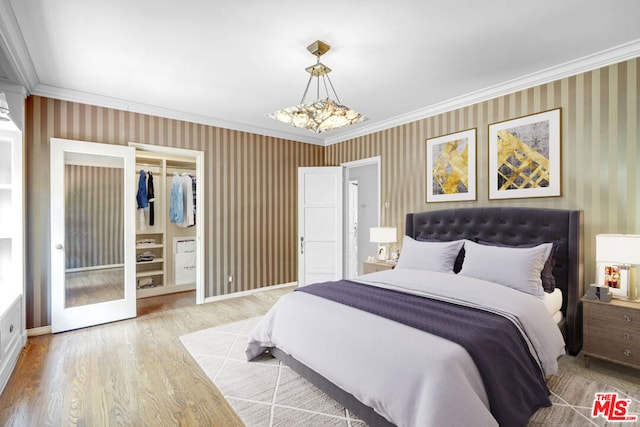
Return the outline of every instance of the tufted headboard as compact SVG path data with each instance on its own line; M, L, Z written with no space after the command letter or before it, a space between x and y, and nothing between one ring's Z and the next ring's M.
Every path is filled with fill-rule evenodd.
M556 264L553 271L557 287L563 291L563 301L562 310L564 318L560 326L564 334L568 352L572 355L576 355L582 347L582 307L579 299L583 296L583 212L575 210L561 210L537 208L499 208L472 208L450 209L407 214L406 221L405 234L413 238L420 237L448 241L461 239L480 240L516 245L526 243L541 243L557 241Z

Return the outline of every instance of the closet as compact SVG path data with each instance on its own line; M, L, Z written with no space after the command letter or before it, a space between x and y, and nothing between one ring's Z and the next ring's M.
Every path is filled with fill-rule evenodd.
M196 156L191 156L190 150L164 148L156 147L162 152L150 151L153 146L129 143L136 147L136 173L134 178L137 192L136 199L136 280L137 298L141 298L196 289L198 282L202 280L201 253L199 231L202 215L197 211L203 209L201 193L198 189L203 183L198 181L200 162Z

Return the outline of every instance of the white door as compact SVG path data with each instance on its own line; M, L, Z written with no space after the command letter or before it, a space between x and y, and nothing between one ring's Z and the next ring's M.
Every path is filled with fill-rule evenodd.
M52 292L51 298L52 332L60 332L128 318L136 316L135 254L135 232L136 190L131 184L131 178L135 173L135 148L128 147L51 138L50 171L51 183L51 258Z
M343 227L342 223L343 213L342 205L343 201L342 191L343 167L305 167L298 170L298 286L302 286L317 282L343 279L343 256Z

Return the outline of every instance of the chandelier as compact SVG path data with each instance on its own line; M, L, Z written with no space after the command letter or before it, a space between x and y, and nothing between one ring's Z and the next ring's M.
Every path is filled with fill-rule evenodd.
M341 104L336 92L328 75L332 70L320 62L320 57L330 49L330 45L318 40L308 46L307 50L318 58L315 64L310 66L305 69L310 75L307 85L299 105L282 109L269 114L270 118L301 128L305 128L317 133L336 129L366 120L365 116ZM305 104L306 97L314 77L316 78L316 100ZM320 100L320 84L322 80L326 97ZM329 86L336 100L330 99Z

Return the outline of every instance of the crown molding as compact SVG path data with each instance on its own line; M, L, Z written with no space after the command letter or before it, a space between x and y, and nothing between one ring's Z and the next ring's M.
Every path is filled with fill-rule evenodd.
M26 88L29 93L38 83L38 78L32 61L13 10L10 4L9 0L0 0L0 46L7 56L14 71L17 75L20 81L13 83L18 83Z
M640 39L639 39L588 56L530 74L496 85L420 109L385 120L361 126L356 129L342 133L334 137L328 137L324 139L325 146L330 145L427 118L512 93L606 66L632 59L640 56Z
M330 145L413 122L515 92L634 58L640 57L640 39L635 40L588 56L530 74L496 85L381 121L359 124L355 128L341 131L334 136L329 135L305 134L272 129L219 119L212 117L139 103L40 84L39 80L9 0L0 0L0 46L5 52L24 89L23 96L31 94L70 101L175 119L278 138L286 139L324 146Z
M96 106L161 117L201 124L272 137L297 141L318 145L324 145L324 140L318 137L302 135L291 132L276 130L219 119L212 117L165 108L142 103L137 103L121 99L77 91L46 85L38 84L31 93L35 95L67 101L87 104Z

